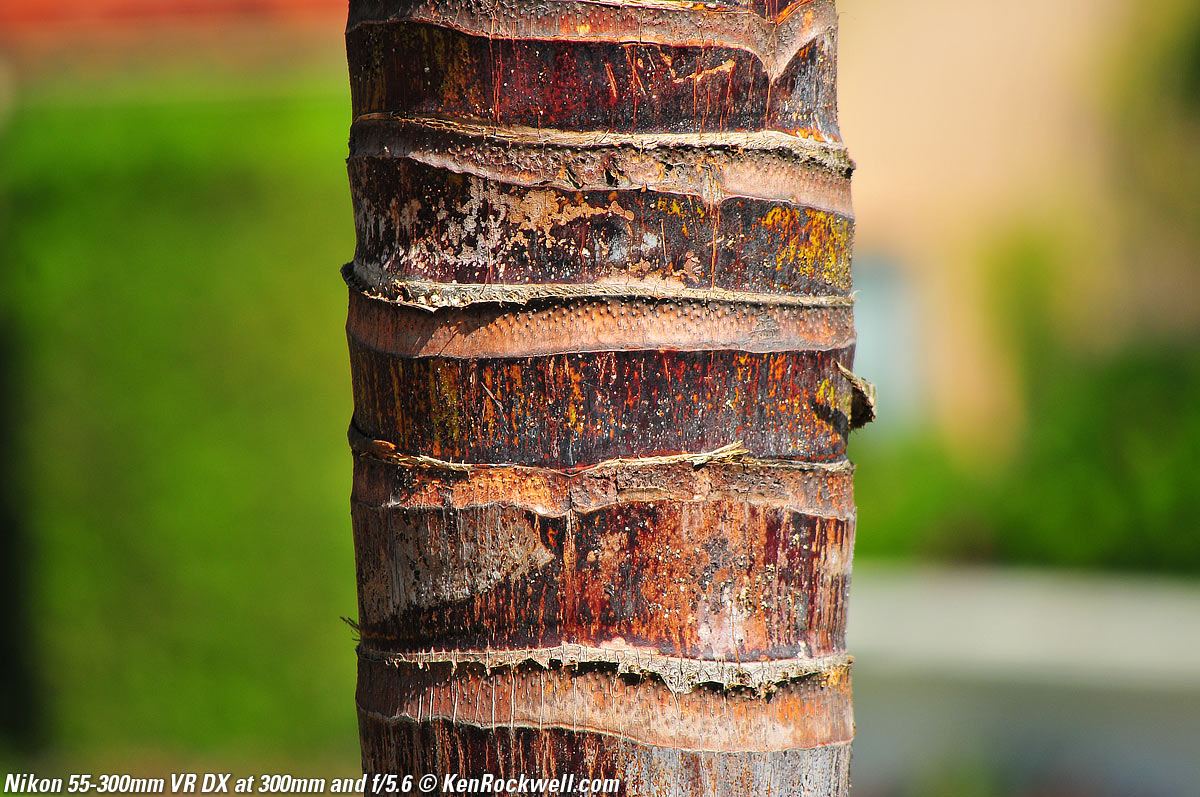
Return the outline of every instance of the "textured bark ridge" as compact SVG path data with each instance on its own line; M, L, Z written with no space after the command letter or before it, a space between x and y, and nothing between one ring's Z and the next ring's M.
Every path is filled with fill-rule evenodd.
M873 388L853 374L850 171L835 115L835 11L830 0L734 0L704 5L664 0L351 0L347 39L354 113L349 168L358 244L344 275L351 291L348 330L354 394L352 507L359 585L359 718L365 771L375 773L620 778L622 795L845 795L853 724L844 634L855 521L847 436L874 416Z

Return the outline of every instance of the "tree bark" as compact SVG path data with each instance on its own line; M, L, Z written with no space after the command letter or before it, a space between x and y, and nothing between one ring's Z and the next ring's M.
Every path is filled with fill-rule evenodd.
M661 0L352 0L347 39L354 114L349 165L358 243L344 274L350 287L349 338L354 398L352 507L359 586L359 718L365 772L619 779L623 795L846 795L853 723L844 630L855 518L846 436L873 416L873 390L852 374L850 161L839 138L835 93L835 12L831 1L740 0L704 5Z

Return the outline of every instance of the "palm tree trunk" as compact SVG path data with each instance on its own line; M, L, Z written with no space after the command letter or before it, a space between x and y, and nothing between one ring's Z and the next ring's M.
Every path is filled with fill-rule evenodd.
M806 0L781 9L771 0L704 6L667 0L352 0L347 38L354 111L349 166L358 240L355 259L344 271L351 292L348 328L353 381L354 523L360 606L358 705L364 768L369 774L616 778L626 794L846 794L853 727L844 627L855 518L846 437L874 413L869 387L850 373L854 347L850 292L850 168L835 119L835 12L829 0Z

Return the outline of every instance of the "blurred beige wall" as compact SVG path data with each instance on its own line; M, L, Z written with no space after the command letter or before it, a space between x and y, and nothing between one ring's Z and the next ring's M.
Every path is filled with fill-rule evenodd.
M981 248L1006 228L1027 219L1062 213L1094 236L1097 252L1111 249L1103 240L1111 213L1100 89L1133 0L1015 0L1002 4L965 0L840 0L839 52L841 128L858 167L853 186L857 221L856 253L881 255L904 271L921 300L918 311L930 413L960 448L1002 451L1021 415L1011 357L986 298Z

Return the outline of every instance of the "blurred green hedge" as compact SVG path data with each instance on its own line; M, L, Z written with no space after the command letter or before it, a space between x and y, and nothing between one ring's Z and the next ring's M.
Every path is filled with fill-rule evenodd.
M3 365L13 376L0 423L12 430L15 447L4 452L16 532L26 539L26 615L8 623L33 629L19 647L30 656L45 738L66 748L323 751L356 761L352 635L338 615L355 615L354 570L348 511L350 460L344 435L351 414L344 323L346 300L338 269L352 254L353 233L344 166L349 109L342 87L300 85L258 94L233 83L199 86L183 82L108 93L103 88L21 103L0 136L0 253L7 342Z

